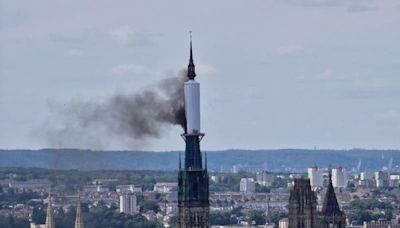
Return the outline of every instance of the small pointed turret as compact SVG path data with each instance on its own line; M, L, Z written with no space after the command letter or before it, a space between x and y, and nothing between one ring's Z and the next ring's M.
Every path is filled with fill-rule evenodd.
M46 217L45 228L55 228L55 224L53 214L52 202L51 195L49 195L49 199L48 204Z
M322 209L322 213L326 216L339 215L343 214L342 213L339 206L333 186L332 181L332 175L330 170L329 172L329 182L325 196Z
M81 209L80 196L78 196L78 198L76 212L75 228L84 228L83 218Z
M188 67L187 78L188 76L189 80L194 80L194 79L196 75L195 71L195 67L193 59L192 42L192 31L190 31L190 57Z
M331 227L342 228L346 227L346 217L343 211L341 211L334 190L332 182L332 178L331 169L329 172L329 184L328 184L325 196L322 207L321 216L321 228L329 228Z

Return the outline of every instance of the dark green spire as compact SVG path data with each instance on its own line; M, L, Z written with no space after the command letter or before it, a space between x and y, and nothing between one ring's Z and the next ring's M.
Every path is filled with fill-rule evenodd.
M190 31L190 57L188 67L187 77L191 80L193 80L194 79L196 75L195 71L195 67L193 59L192 42L192 31Z

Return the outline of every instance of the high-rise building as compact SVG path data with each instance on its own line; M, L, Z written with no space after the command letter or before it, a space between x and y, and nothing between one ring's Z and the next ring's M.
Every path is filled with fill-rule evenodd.
M82 214L81 207L80 198L79 196L77 202L76 215L75 224L75 228L84 228L83 216Z
M282 228L288 228L289 227L288 224L289 226L288 218L282 218L284 219L280 219L279 222L279 226L277 227Z
M384 172L380 171L374 173L375 183L376 181L376 186L377 188L384 187L389 187L390 177L389 173Z
M182 135L186 143L184 167L181 169L181 162L179 159L178 190L178 228L209 228L209 179L207 169L207 160L205 155L205 166L203 167L202 155L200 151L200 140L205 135L200 132L200 84L195 81L195 67L193 59L192 42L190 39L190 56L187 74L188 79L184 85L185 110L186 120L186 126L185 133Z
M339 228L345 228L346 226L346 219L345 214L341 211L337 200L332 181L332 176L333 175L329 174L329 182L323 203L322 208L320 215L319 227L322 228L332 228L330 227Z
M243 192L247 193L251 193L255 192L255 182L253 178L241 178L240 185L240 191Z
M266 171L256 172L256 179L258 184L268 187L272 186L272 184L275 178L275 175L272 173Z
M333 187L338 187L343 188L347 187L347 185L348 181L346 172L345 168L341 167L337 167L337 168L332 169L332 181Z
M360 175L360 180L367 180L372 179L372 177L371 173L365 172L361 172Z
M308 168L308 178L310 179L310 183L312 188L323 187L323 172L321 168L317 166L315 166L311 168Z
M359 186L371 188L375 187L375 183L373 179L372 178L372 174L367 172L362 172L361 171L359 180L358 182Z
M120 213L132 214L137 212L137 199L135 195L131 194L126 194L128 195L121 195L120 198Z
M310 181L309 179L294 179L294 186L290 193L289 202L289 211L288 216L289 224L289 228L317 228L317 220L318 218L316 210L317 203L317 199L314 193L311 188Z

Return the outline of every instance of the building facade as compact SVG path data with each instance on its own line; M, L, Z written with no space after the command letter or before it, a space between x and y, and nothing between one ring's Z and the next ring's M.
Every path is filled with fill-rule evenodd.
M390 176L389 173L384 172L380 171L374 173L374 177L377 189L378 188L385 187L389 187L390 180Z
M121 195L119 198L120 206L119 211L120 209L120 213L132 214L137 212L137 199L135 195L131 194L126 194L128 195Z
M255 192L255 182L253 178L241 178L240 185L240 191L243 192L247 193L251 193Z
M315 166L311 168L308 168L308 179L309 177L311 187L314 188L323 187L323 172L321 168L317 166Z
M332 181L333 187L338 188L343 188L347 187L347 185L348 181L346 172L345 168L341 167L337 167L337 168L332 169Z
M267 171L256 172L256 179L257 183L263 186L269 187L273 185L272 184L275 178L275 174L267 172Z

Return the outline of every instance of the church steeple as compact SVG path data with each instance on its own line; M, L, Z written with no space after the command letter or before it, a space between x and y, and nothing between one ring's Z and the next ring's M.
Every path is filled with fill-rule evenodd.
M80 196L78 196L77 206L76 211L75 228L84 228L83 218L81 209Z
M55 223L53 215L52 201L51 196L50 194L49 197L47 211L45 224L45 228L55 228Z
M194 79L196 75L195 71L195 67L193 59L192 42L192 31L190 31L190 57L188 67L187 77L191 80L195 80Z

